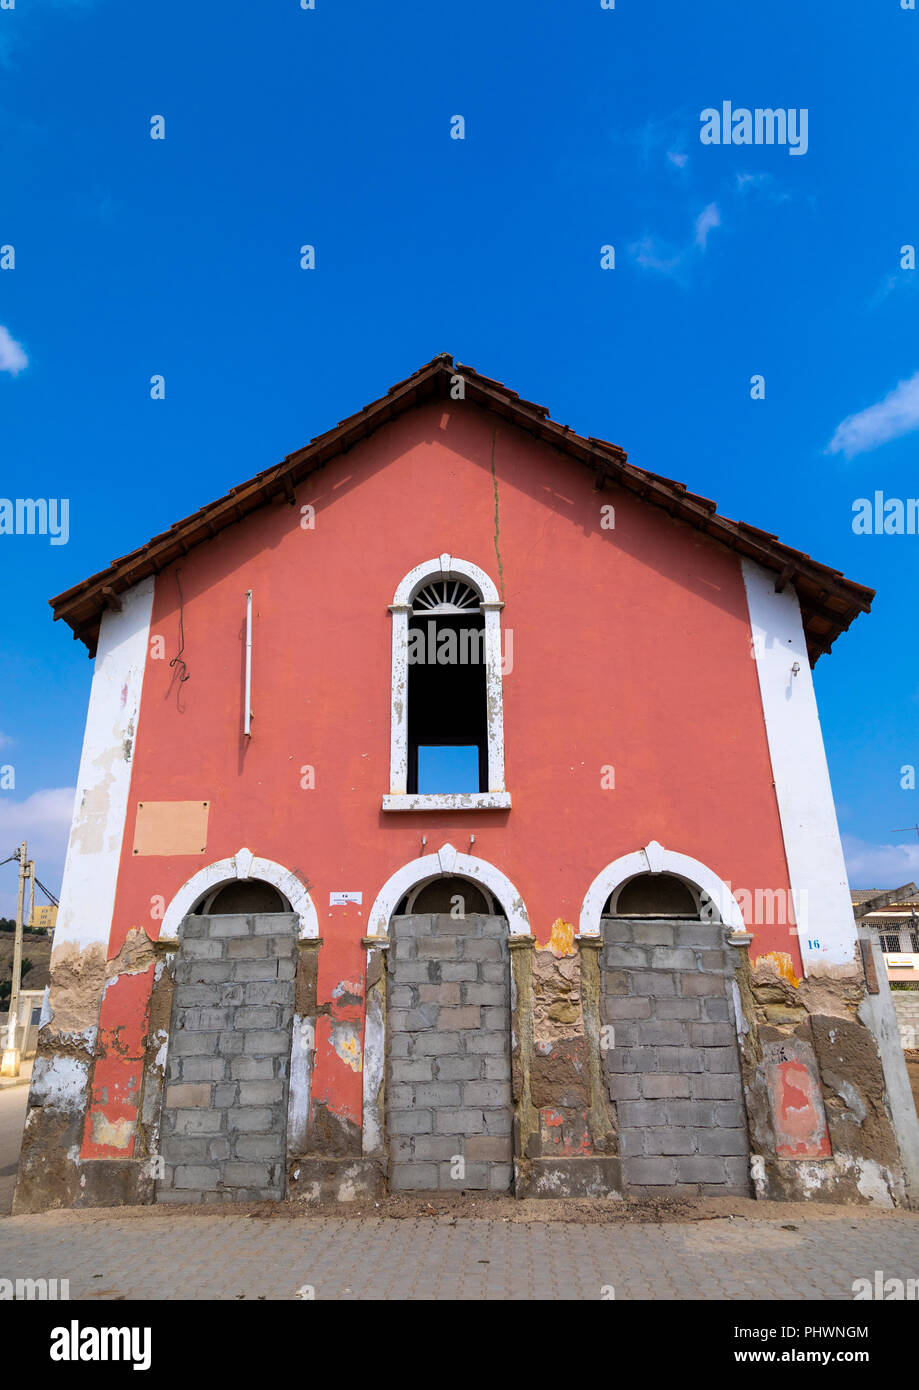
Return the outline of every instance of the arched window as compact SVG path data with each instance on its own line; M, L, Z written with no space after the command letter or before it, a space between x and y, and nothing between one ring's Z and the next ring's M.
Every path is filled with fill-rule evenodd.
M457 906L457 899L462 899L459 909L461 916L479 913L489 915L504 915L503 910L495 901L488 889L470 880L453 875L446 875L432 879L413 888L398 904L394 915L411 914L452 913Z
M289 902L273 885L258 879L232 880L204 897L195 909L196 914L217 915L245 915L286 912L291 910Z
M399 585L391 608L393 628L390 791L383 799L384 810L443 809L503 809L510 806L510 797L505 788L500 613L503 605L492 581L479 567L446 554L414 568Z
M683 880L671 874L659 873L639 875L630 879L612 893L603 914L633 918L639 917L672 919L677 918L700 919L700 909L695 894Z

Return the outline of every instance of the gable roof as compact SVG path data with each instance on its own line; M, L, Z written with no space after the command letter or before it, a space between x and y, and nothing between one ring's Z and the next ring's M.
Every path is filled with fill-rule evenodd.
M107 607L120 607L119 594L165 567L267 503L284 497L293 504L295 488L312 473L371 435L374 431L420 404L448 397L453 376L463 374L466 402L491 412L582 463L594 474L594 486L601 491L608 482L626 489L740 554L775 572L777 592L792 584L798 594L811 666L860 612L868 612L875 593L755 527L718 516L716 503L688 491L685 485L633 465L620 447L595 437L584 437L550 419L548 409L525 400L509 388L442 353L384 395L282 460L204 507L94 575L50 600L55 620L63 619L94 656L102 614Z

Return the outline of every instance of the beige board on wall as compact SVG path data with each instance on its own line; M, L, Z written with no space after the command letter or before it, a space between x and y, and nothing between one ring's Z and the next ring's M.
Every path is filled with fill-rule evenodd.
M137 856L202 855L206 848L209 805L207 801L138 802L132 853Z

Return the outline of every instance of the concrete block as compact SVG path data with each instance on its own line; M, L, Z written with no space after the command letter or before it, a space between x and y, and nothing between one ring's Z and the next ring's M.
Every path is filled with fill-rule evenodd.
M461 1002L461 986L458 982L454 983L444 983L428 983L420 985L417 990L418 1002L423 1005L430 1004L458 1006Z
M457 982L476 981L478 977L478 967L474 961L452 961L444 962L441 968L441 979L445 982Z
M271 1109L267 1107L250 1107L246 1106L226 1110L228 1131L247 1132L267 1132L271 1130L273 1117Z
M220 1168L216 1165L202 1165L188 1166L182 1165L176 1167L173 1179L173 1189L186 1189L190 1188L204 1190L216 1188L221 1177Z
M624 1101L619 1104L618 1109L619 1122L621 1127L637 1127L660 1126L668 1124L668 1115L664 1104L659 1101L643 1101Z
M419 1135L412 1140L413 1150L413 1157L422 1162L427 1161L439 1162L451 1159L458 1154L462 1154L463 1140L461 1136L451 1135Z
M215 961L221 959L224 954L225 947L223 942L209 938L184 940L181 949L186 962L199 961Z
M462 1084L462 1105L467 1106L481 1106L485 1108L494 1108L504 1106L510 1106L512 1102L510 1082L469 1081Z
M747 1158L749 1147L746 1129L717 1128L710 1130L698 1130L699 1150L702 1155L736 1156Z
M702 1072L708 1069L709 1057L715 1054L706 1049L700 1048L662 1046L658 1050L659 1070L672 1073L689 1073Z
M690 949L681 947L675 949L663 947L657 947L651 951L651 968L663 970L694 970L696 966L695 952Z
M237 1009L234 1020L234 1026L241 1029L272 1029L278 1027L279 1023L280 1009L276 1006L259 1005L255 1006L247 1005Z
M226 945L227 958L233 960L248 961L265 958L269 954L267 939L247 936L243 938L228 941Z
M214 938L236 938L250 935L250 923L247 916L229 915L215 915L209 919L209 937Z
M488 1189L489 1165L485 1163L474 1163L463 1160L462 1164L444 1162L438 1165L438 1185L440 1190L469 1191L483 1191Z
M239 1084L239 1105L271 1105L282 1101L284 1097L284 1082L279 1079L246 1081Z
M223 1182L226 1187L256 1187L270 1188L272 1181L272 1167L267 1164L260 1164L249 1162L229 1162L224 1165L223 1172Z
M706 1048L735 1045L736 1033L734 1028L728 1023L706 1023L690 1023L689 1028L689 1037L693 1046Z
M169 1046L171 1051L178 1057L212 1055L217 1048L218 1038L217 1033L193 1032L188 1032L181 1030L171 1035Z
M239 1134L235 1141L235 1155L238 1160L278 1160L284 1158L284 1137L280 1134Z
M182 1059L182 1082L220 1081L225 1078L229 1064L226 1058L220 1056L208 1057L193 1056Z
M391 1135L417 1135L431 1132L433 1118L431 1110L394 1109L389 1110L388 1119L388 1127Z
M438 1185L438 1166L434 1163L414 1163L394 1164L390 1176L390 1188L395 1191L406 1190L435 1190Z
M482 1075L483 1070L492 1062L501 1060L473 1055L471 1056L446 1056L437 1061L437 1079L441 1081L469 1081L479 1079ZM433 1060L428 1064L433 1066Z
M691 1077L693 1099L703 1099L740 1101L742 1097L742 1088L740 1076L736 1073L705 1073Z
M507 1002L508 995L506 989L501 985L469 982L463 986L464 1004L469 1005L496 1006L503 1008Z
M672 997L677 994L675 974L664 971L636 971L632 977L633 993L653 997Z
M690 1025L679 1019L669 1020L649 1019L636 1023L636 1040L641 1044L653 1046L684 1046L688 1041L688 1030Z
M439 1026L445 1029L464 1030L490 1026L486 1019L490 1010L482 1010L476 1005L466 1007L443 1007L440 1011Z
M601 1008L603 1017L605 1021L614 1023L627 1020L646 1019L650 1018L651 1012L651 1001L648 997L610 996L603 996Z
M244 1044L242 1051L250 1056L286 1054L290 1051L290 1039L286 1031L279 1030L259 1030L247 1031L244 1035Z
M417 959L427 961L454 960L458 957L459 953L456 937L421 937L416 940Z
M643 1097L650 1100L664 1098L690 1098L690 1078L686 1075L660 1074L644 1074L641 1079Z
M230 1076L234 1079L250 1081L273 1079L278 1073L279 1059L274 1057L262 1057L256 1058L245 1056L238 1056L229 1061Z
M211 1101L211 1085L207 1083L170 1085L166 1088L164 1104L168 1108L207 1107Z
M696 1155L674 1158L676 1182L691 1182L718 1183L725 1181L726 1175L723 1158L714 1156Z
M680 974L681 994L685 998L724 996L724 981L720 977L693 972L685 972Z
M496 961L503 960L502 943L496 939L488 938L483 938L472 940L464 940L462 953L464 961Z
M416 1105L423 1107L428 1106L433 1108L454 1107L461 1105L461 1083L455 1082L436 1081L428 1083L424 1082L415 1083L413 1088Z
M443 1032L420 1033L414 1041L413 1056L432 1056L453 1055L460 1052L460 1035L456 1032ZM471 1050L467 1042L467 1050Z
M648 969L650 962L650 952L634 945L612 945L604 948L602 965L607 968L621 968Z
M391 1059L389 1073L391 1083L403 1083L434 1080L434 1059L430 1057L403 1059L399 1058Z
M687 999L681 998L674 998L660 999L655 1002L654 1015L661 1020L693 1020L702 1017L704 1002L695 998Z
M674 1160L662 1157L644 1157L628 1159L625 1166L625 1176L628 1184L637 1183L644 1185L667 1186L674 1180Z

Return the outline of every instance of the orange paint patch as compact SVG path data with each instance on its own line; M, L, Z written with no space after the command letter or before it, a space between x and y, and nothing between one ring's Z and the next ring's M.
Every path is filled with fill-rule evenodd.
M795 973L791 955L785 952L773 951L757 957L754 962L754 969L761 963L770 963L775 967L780 976L788 982L793 988L797 988L800 982Z
M548 947L556 956L570 956L576 954L574 941L575 929L572 923L557 918L552 926Z

